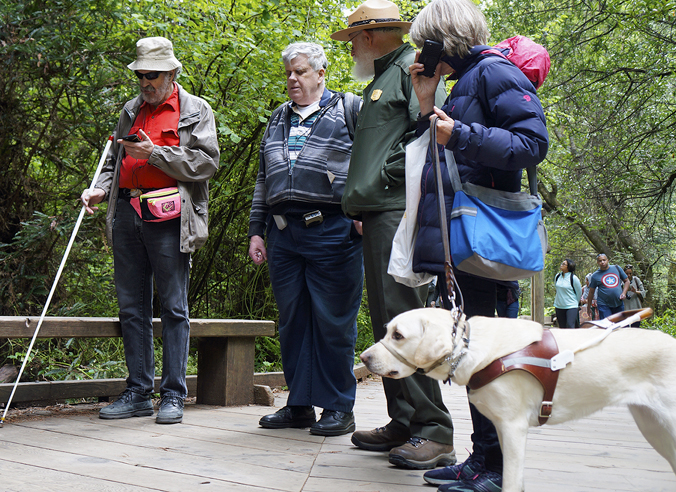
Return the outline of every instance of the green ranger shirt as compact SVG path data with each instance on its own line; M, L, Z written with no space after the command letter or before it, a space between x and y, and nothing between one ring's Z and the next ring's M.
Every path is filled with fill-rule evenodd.
M343 211L352 218L359 218L362 211L405 210L405 146L415 139L419 104L412 85L409 68L415 59L415 51L410 44L406 43L375 61L375 77L362 93L363 105L359 113L348 174L342 201ZM445 91L443 81L436 92L436 106L441 107L445 98Z

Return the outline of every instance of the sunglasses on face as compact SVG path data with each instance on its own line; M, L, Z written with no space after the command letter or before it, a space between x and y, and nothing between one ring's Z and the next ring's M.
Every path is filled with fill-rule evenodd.
M143 79L144 77L148 80L153 80L157 79L162 72L158 71L154 71L146 73L145 74L138 71L134 71L135 74L139 80Z

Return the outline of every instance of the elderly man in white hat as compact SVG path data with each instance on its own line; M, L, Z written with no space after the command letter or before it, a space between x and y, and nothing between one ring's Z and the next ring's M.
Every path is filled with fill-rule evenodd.
M385 324L399 313L424 306L427 287L413 289L398 283L387 273L392 241L405 209L405 146L415 138L419 106L412 85L408 67L415 61L415 50L402 40L412 23L401 21L398 7L388 0L367 0L348 16L348 28L332 33L332 39L351 42L355 78L373 81L363 91L363 106L360 112L342 205L346 215L363 221L363 247L366 281L374 338L379 341L385 334ZM421 375L415 375L401 380L383 379L390 419L388 424L373 430L354 432L352 442L363 450L390 451L389 462L397 466L412 469L427 469L455 463L452 421L443 401L438 382ZM441 83L436 95L438 105L443 103L446 93Z
M184 401L187 395L186 376L190 330L187 296L191 254L205 243L208 234L207 221L208 182L218 168L219 152L214 116L208 102L186 92L175 80L182 66L174 56L172 43L164 37L150 37L137 41L137 59L128 66L139 80L140 95L125 104L115 131L116 137L95 187L84 191L80 198L90 215L98 209L95 205L107 199L106 233L114 254L115 281L127 368L129 372L126 389L114 403L101 409L99 418L114 419L154 415L151 396L154 392L154 349L152 324L154 283L161 303L163 353L160 393L161 399L156 422L162 424L182 422ZM157 207L151 205L147 198L154 198Z

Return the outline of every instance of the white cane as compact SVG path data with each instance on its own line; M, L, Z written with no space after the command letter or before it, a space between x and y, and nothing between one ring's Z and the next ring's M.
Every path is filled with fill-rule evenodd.
M19 382L28 360L32 349L40 329L54 293L64 267L85 213L85 206L83 205L66 249L49 294L28 349L6 405L0 423L0 428L3 427L6 415L8 411ZM113 140L112 134L108 140L89 188L90 190L95 186Z

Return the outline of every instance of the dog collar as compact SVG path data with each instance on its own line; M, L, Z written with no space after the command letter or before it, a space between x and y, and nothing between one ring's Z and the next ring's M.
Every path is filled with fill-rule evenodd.
M448 378L444 382L449 381L462 358L466 354L466 349L464 346L459 352L455 359L452 352L447 353L437 360L429 367L427 369L419 367L411 363L402 356L398 351L383 340L381 340L381 344L399 361L405 365L415 370L415 372L422 375L426 375L445 363L449 364L450 368Z

